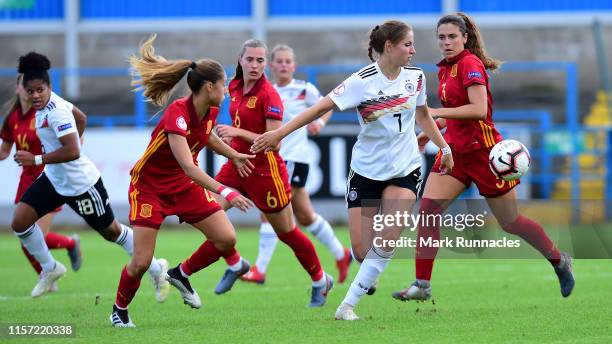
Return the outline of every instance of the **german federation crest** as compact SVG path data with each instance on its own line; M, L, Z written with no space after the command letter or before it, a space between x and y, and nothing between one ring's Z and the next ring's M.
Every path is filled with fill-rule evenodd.
M410 82L407 82L405 86L406 91L407 91L410 96L414 95L416 92L416 86Z

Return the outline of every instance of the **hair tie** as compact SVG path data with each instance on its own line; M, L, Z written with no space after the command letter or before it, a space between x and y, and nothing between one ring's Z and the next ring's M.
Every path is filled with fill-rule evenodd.
M197 67L197 63L194 61L192 61L190 67L192 69L196 69Z

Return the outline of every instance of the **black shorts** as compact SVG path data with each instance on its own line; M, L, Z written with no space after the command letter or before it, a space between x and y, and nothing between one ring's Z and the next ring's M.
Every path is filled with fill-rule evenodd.
M289 181L291 186L296 187L305 187L309 171L309 165L304 163L289 161L285 161L289 177Z
M72 197L58 194L44 172L43 172L39 178L29 187L20 201L29 205L34 208L40 218L56 209L64 204L68 204L72 209L84 219L89 226L98 231L105 229L111 225L115 218L111 208L108 195L101 178L88 190L81 195Z
M351 169L347 180L347 191L345 197L347 204L347 208L362 207L362 201L367 200L375 203L381 199L383 190L389 185L393 185L411 190L417 196L421 182L421 172L420 167L403 177L395 178L384 181L373 180L360 175L356 173Z

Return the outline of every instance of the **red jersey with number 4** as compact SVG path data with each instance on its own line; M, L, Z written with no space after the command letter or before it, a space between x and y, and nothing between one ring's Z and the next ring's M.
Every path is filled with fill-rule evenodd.
M17 106L4 120L0 133L0 137L4 142L16 143L16 149L30 152L35 155L43 154L42 147L39 139L36 134L35 119L36 110L32 107L24 114L23 114L20 106ZM44 165L36 166L23 166L15 201L17 203L30 185L37 179L44 169Z
M263 134L266 130L266 119L272 119L282 121L283 115L283 105L280 97L275 89L263 75L248 93L244 94L244 83L242 79L236 80L232 80L229 85L229 93L231 98L230 107L230 113L233 126L258 134ZM255 167L255 172L259 174L266 175L270 175L269 160L263 151L256 155L256 158L251 160ZM247 154L252 154L250 151L251 143L239 138L234 138L231 143L231 147L239 152ZM279 154L275 152L274 154L277 160L282 160Z
M466 49L450 60L445 59L437 64L439 68L438 76L439 82L438 95L443 107L452 108L470 104L467 88L473 85L485 85L487 94L487 116L485 120L458 120L446 119L447 128L444 138L454 151L463 153L483 148L490 148L503 139L494 126L492 118L492 99L488 76L483 62L475 55Z
M194 182L186 175L172 153L168 140L168 134L177 134L185 137L189 145L194 163L198 164L197 158L200 151L206 146L219 111L218 107L211 107L201 121L197 116L191 97L185 97L177 100L169 105L152 134L150 142L144 154L131 170L131 185L140 192L153 193L158 195L179 193L189 188Z

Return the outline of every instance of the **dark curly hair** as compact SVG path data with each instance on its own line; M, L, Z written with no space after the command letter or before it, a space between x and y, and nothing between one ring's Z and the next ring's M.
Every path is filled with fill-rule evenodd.
M32 80L39 79L43 80L46 84L50 84L50 80L48 72L51 66L49 59L44 55L34 52L30 52L25 55L20 57L19 58L18 73L22 73L23 75L22 83L25 85L28 81Z

